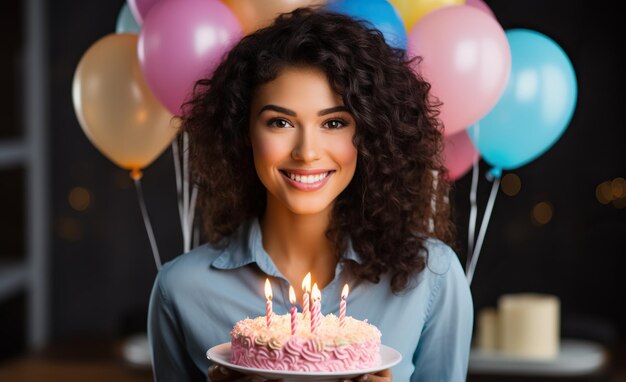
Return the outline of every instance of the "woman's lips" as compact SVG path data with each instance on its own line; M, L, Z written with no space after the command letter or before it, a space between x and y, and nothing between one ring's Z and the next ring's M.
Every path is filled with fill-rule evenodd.
M335 170L280 170L280 172L286 180L288 184L299 190L306 191L313 191L319 189L325 185L330 177L334 174Z

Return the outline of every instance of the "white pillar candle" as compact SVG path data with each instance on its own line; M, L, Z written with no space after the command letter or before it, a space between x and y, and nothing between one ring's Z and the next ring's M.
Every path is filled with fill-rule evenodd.
M559 353L560 333L560 302L557 296L537 294L510 294L501 296L498 302L500 335L500 349L504 354L526 358L549 359L556 357Z
M499 341L498 337L499 333L498 312L494 307L490 307L481 309L478 314L478 321L476 345L479 350L486 351L497 351L499 347Z

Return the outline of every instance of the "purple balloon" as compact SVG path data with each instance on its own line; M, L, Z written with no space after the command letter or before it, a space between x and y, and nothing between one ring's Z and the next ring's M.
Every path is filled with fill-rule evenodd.
M466 5L472 6L481 10L485 12L495 19L496 19L496 17L492 10L489 7L483 0L466 0Z
M135 19L140 26L142 25L149 11L159 0L127 0L127 3Z
M161 0L152 8L141 29L138 42L138 56L141 68L147 83L154 94L169 111L176 115L182 114L181 105L191 93L195 82L201 78L210 77L224 55L242 36L241 26L232 11L218 0Z

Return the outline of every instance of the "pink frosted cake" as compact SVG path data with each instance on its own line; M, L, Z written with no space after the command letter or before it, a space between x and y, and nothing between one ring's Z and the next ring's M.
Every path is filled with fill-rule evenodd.
M340 326L339 318L331 314L322 317L317 336L310 333L310 320L298 313L296 336L291 335L290 315L274 315L271 329L267 327L266 316L242 320L236 323L231 333L231 363L242 366L275 370L284 370L314 372L333 372L368 368L380 364L381 333L376 327L364 321L347 316L344 325Z

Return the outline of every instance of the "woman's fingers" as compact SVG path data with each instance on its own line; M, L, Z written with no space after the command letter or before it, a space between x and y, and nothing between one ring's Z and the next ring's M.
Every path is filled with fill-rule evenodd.
M351 380L345 380L342 382L392 382L392 374L391 369L386 369L374 374L368 374L362 375Z
M208 368L208 378L209 382L276 382L280 382L277 380L273 380L271 381L261 377L252 375L246 375L219 365L215 365Z
M211 382L218 382L235 381L241 379L244 375L220 365L215 365L208 368L208 380Z
M229 380L228 375L229 374L227 370L221 366L217 365L214 365L208 368L208 381L211 382L216 382L227 381Z

